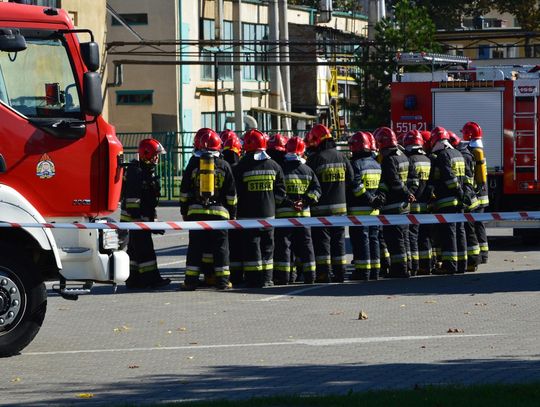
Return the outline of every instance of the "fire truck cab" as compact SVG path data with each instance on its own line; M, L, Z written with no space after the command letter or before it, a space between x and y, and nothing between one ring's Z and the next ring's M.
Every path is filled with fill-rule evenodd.
M429 130L438 125L459 134L464 124L469 121L477 122L483 128L483 143L487 162L491 205L493 210L509 210L538 208L540 195L538 152L539 122L538 118L540 79L540 67L531 65L511 66L482 66L472 67L470 59L460 56L423 53L401 53L395 57L401 71L394 75L391 87L391 112L393 129L399 134L412 129ZM415 72L404 72L407 66L416 66Z
M120 250L117 230L20 228L4 226L20 223L93 222L115 211L119 203L122 179L122 147L115 134L115 129L102 118L102 95L98 46L89 30L75 30L67 13L57 9L11 3L0 3L0 223L5 223L0 229L0 357L16 354L33 340L45 317L47 293L44 282L49 279L60 280L59 286L53 289L67 299L76 299L79 294L88 292L93 282L113 284L125 281L129 274L129 256ZM91 38L89 42L79 43L79 37Z

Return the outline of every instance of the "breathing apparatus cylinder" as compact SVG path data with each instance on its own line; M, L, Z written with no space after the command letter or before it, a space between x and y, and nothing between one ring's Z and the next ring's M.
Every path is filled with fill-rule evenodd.
M215 170L214 157L210 154L204 154L200 156L199 167L199 185L200 195L204 203L207 204L214 195L215 191Z

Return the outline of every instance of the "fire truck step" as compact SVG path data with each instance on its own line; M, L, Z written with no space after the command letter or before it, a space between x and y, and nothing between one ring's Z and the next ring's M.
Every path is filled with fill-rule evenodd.
M59 283L61 284L53 285L52 288L53 292L57 293L65 299L74 301L78 300L79 295L83 295L91 293L92 283L90 282L81 285L79 284L68 284L70 285Z

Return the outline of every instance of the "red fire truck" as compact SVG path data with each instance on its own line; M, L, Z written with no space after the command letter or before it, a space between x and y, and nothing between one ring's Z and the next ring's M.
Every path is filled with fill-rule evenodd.
M540 66L470 66L471 61L467 57L424 53L404 53L397 55L396 59L402 71L407 70L406 66L428 66L430 70L415 68L416 72L400 72L394 76L391 88L391 112L393 129L400 134L411 129L430 130L436 126L443 126L459 135L464 124L469 121L477 122L483 129L483 141L488 167L491 207L497 210L537 209L540 204L540 192L538 155Z
M115 134L115 129L101 117L102 99L98 46L89 30L75 30L67 13L58 9L0 2L0 223L84 222L95 221L117 209L120 196L122 175L121 163L122 147ZM116 284L125 280L129 273L129 257L120 249L117 231L80 230L29 228L1 228L0 232L0 357L16 354L35 338L44 318L46 309L46 292L44 281L51 279L61 280L55 290L65 298L76 299L78 294L88 292L93 282ZM80 43L78 37L90 38L90 42Z

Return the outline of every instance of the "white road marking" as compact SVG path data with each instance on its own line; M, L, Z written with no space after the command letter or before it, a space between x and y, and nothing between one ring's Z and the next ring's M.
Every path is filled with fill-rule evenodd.
M165 263L158 263L158 268L172 265L181 264L185 264L186 262L186 260L184 258L183 260L179 260L171 262Z
M502 334L469 334L465 335L455 334L448 334L446 335L420 336L377 337L351 338L321 339L301 339L279 342L232 344L198 345L192 345L169 347L148 347L132 348L71 350L59 351L23 352L22 355L27 356L61 355L76 354L92 354L103 353L126 352L170 351L208 349L233 348L285 346L296 346L300 345L317 346L330 346L384 342L399 341L418 341L423 340L446 339L497 336Z
M265 302L270 301L279 300L299 294L317 289L323 288L334 284L327 284L323 285L320 285L307 287L289 292L286 294L279 295L271 297L267 297L263 299L255 300L253 301Z

